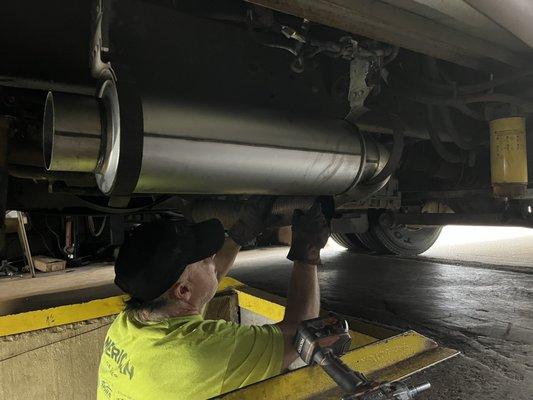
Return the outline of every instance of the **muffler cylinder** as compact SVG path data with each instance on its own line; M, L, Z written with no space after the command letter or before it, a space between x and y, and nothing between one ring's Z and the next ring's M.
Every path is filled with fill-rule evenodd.
M343 193L355 185L376 175L387 163L388 153L383 146L359 133L357 129L344 120L317 119L266 110L184 103L176 100L144 95L142 99L143 142L140 172L134 193L214 194L333 195ZM115 123L119 109L108 110L115 102L101 102L102 113L97 113L96 100L82 99L69 102L63 100L65 93L50 93L47 102L54 105L45 112L43 136L45 154L49 158L48 166L49 170L78 171L94 170L100 189L106 194L110 194L111 180L116 179L115 162L122 150L114 137L120 124ZM75 142L70 147L59 140L64 138L57 122L63 114L69 117L68 131ZM106 133L100 136L94 132L96 127L106 127ZM105 137L104 143L100 143L99 137Z

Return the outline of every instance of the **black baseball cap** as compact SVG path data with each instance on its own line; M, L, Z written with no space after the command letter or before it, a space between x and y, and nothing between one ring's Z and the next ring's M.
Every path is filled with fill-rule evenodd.
M121 247L115 265L115 284L132 297L143 302L152 300L160 296L174 284L182 273L187 265L201 260L213 255L222 247L225 238L224 229L220 221L215 218L195 224L192 224L185 220L161 220L141 224L130 233Z

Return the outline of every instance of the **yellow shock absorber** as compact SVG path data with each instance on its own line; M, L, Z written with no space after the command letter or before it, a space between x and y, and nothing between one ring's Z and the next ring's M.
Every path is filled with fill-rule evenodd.
M493 192L496 197L502 197L517 198L525 195L528 182L527 153L526 146L526 133L525 118L521 117L508 117L490 121L490 139L491 161L491 179L493 188Z

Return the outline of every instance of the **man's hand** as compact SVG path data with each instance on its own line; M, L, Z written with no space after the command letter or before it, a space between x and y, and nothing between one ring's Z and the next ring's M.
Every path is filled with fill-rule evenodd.
M320 203L317 201L305 214L300 210L295 210L293 214L292 227L292 242L290 250L287 256L288 260L297 261L312 265L320 265L320 251L326 244L330 235L330 225L322 213Z
M235 243L241 246L248 244L274 222L276 217L271 215L272 206L275 200L275 196L251 196L240 210L238 221L231 228L228 233Z

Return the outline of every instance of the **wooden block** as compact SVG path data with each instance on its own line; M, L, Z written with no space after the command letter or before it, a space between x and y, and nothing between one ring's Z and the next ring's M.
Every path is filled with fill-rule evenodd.
M49 272L53 271L64 270L66 266L66 260L64 260L43 256L34 256L33 259L35 268L43 272Z
M237 293L219 293L209 302L205 310L204 315L204 319L208 319L215 320L221 319L232 322L239 322L238 310Z

